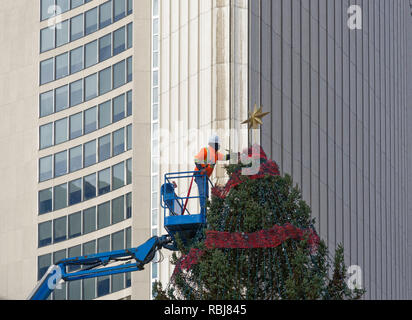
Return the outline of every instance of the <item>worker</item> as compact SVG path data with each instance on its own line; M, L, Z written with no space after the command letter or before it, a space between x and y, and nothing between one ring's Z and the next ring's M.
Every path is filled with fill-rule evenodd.
M201 208L201 213L204 214L206 213L206 200L209 196L209 190L208 179L212 174L217 161L225 161L230 160L230 155L224 155L217 151L220 149L220 144L219 137L214 134L209 138L208 147L202 148L199 153L195 157L195 166L196 164L195 172L195 181L198 187L200 204Z

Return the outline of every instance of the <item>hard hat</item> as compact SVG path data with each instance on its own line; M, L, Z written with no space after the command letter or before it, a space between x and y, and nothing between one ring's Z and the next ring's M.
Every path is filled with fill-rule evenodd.
M214 134L212 134L209 139L209 142L207 143L212 144L216 144L220 145L220 140L218 135Z

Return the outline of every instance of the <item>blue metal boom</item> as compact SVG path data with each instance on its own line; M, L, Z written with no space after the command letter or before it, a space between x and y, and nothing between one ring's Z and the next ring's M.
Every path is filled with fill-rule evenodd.
M171 237L167 235L160 237L153 237L137 248L127 249L78 257L65 259L60 261L49 268L27 300L46 300L54 290L61 280L67 281L71 281L96 277L143 270L145 265L152 261L157 250L164 248L174 250ZM81 271L70 272L67 270L72 266L81 267ZM115 266L107 266L109 263L122 262L126 263Z

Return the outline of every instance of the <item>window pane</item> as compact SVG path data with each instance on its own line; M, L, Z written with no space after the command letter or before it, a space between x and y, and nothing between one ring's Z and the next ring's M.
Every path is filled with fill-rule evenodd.
M52 156L48 156L48 157L41 158L39 161L39 180L40 182L48 180L52 178L53 177L52 172L52 161L53 157Z
M85 117L84 121L85 125L84 130L84 134L87 134L96 130L97 128L97 110L96 106L85 111L84 117Z
M91 199L95 197L96 197L97 186L96 179L96 175L95 173L93 174L88 176L84 178L84 201Z
M51 114L54 112L53 107L53 91L47 91L49 92L42 93L40 96L40 117L43 117Z
M74 41L82 37L83 37L83 14L81 14L72 18L71 19L71 29L70 27L71 33L71 41Z
M85 168L95 164L96 162L96 139L85 144L84 145L84 166Z
M124 289L125 283L125 276L122 272L121 274L118 274L112 275L112 292L116 292Z
M111 184L110 179L110 168L103 170L98 173L98 178L99 180L98 185L99 191L99 195L102 195L106 193L110 192L110 188Z
M54 210L58 210L67 207L67 185L66 183L55 187L54 188Z
M69 239L77 237L81 235L81 212L77 212L68 216L68 229Z
M125 117L125 95L123 94L113 99L113 122L115 122L119 121Z
M97 73L95 74L93 74L85 78L85 101L91 100L97 96Z
M43 247L51 244L52 242L52 225L51 221L46 221L48 222L40 223L38 226L38 247Z
M96 230L96 207L93 207L83 211L83 234L86 234L92 232Z
M61 217L63 218L55 219L53 222L53 237L54 241L52 242L57 243L66 240L67 236L67 222L66 217Z
M110 293L110 276L105 276L101 277L98 277L97 280L97 296L100 297L106 295Z
M69 4L69 0L56 0L56 5L60 8L60 12L63 13L69 10L70 8Z
M79 104L83 102L83 90L82 86L83 82L82 80L79 80L70 84L70 105L71 107Z
M51 253L44 255L38 257L38 280L42 280L41 279L48 269L50 267L52 258Z
M74 280L76 281L72 281L68 282L68 300L81 300L81 280Z
M99 6L100 14L100 29L112 23L112 9L111 0Z
M127 150L131 150L132 148L132 125L128 125L130 126L127 126Z
M119 20L125 17L126 7L125 0L114 0L114 22Z
M82 134L82 113L80 112L70 117L70 139L74 139L81 136Z
M128 219L132 217L132 194L130 193L129 192L126 196L126 219Z
M106 227L110 225L110 202L106 202L98 206L98 229L101 229Z
M111 57L112 56L111 41L111 34L109 34L105 36L100 38L99 41L99 61L101 62Z
M159 9L159 5L158 0L153 0L153 16L157 16L158 14Z
M83 244L83 255L89 255L96 254L96 241L94 240L88 242Z
M126 162L127 180L127 184L131 184L132 182L132 159L128 159Z
M116 88L121 86L125 84L125 62L124 60L118 63L113 66L113 87Z
M97 40L94 41L89 43L85 45L85 67L87 68L91 66L96 64L98 61L97 42Z
M48 189L47 189L39 191L39 215L44 214L52 211L52 189L50 188Z
M99 138L99 162L101 162L111 157L111 147L110 134L106 135L106 136Z
M70 51L70 73L72 74L77 72L83 69L83 47L79 47Z
M68 53L65 53L56 57L56 79L59 79L64 77L68 75Z
M132 13L133 11L133 0L127 0L127 13L128 15Z
M124 128L121 128L113 133L113 156L115 156L124 152L125 151L124 132Z
M43 60L40 64L40 84L42 85L46 83L50 82L54 80L54 59L52 58L49 59L44 61Z
M55 122L55 143L56 145L64 142L67 141L68 131L68 123L67 118L64 118L60 120Z
M73 172L82 169L82 146L78 146L78 147L71 148L69 152L70 162L69 161L70 168L70 172Z
M153 34L156 35L154 34L159 34L159 19L157 18L155 19L153 19Z
M41 30L41 52L44 52L54 48L55 44L54 43L54 28L47 27Z
M98 27L98 16L97 7L95 8L90 10L85 13L85 34L87 35L97 31Z
M111 124L111 101L108 101L104 103L99 105L99 128L102 128L110 124Z
M125 43L125 27L123 27L113 32L113 55L116 55L124 51L125 49L126 44Z
M98 239L98 249L97 253L107 252L110 251L110 236L108 235L104 237Z
M81 245L77 245L77 246L69 248L68 251L68 258L72 258L81 256ZM80 266L69 266L68 268L69 272L73 271L81 269L80 268Z
M115 224L124 220L124 196L122 196L112 200L112 224ZM119 250L117 249L112 249L115 250Z
M41 0L41 20L44 20L54 16L54 11L55 7L54 4L54 0Z
M132 47L133 43L133 23L129 23L127 26L127 47L128 49Z
M69 205L74 205L81 202L82 200L82 180L81 178L70 182L69 183Z
M62 283L61 285L61 289L58 289L56 288L53 293L53 300L66 300L66 283ZM67 249L63 249L53 253L53 264L56 264L67 257L66 250Z
M113 167L112 172L113 170L113 179L112 183L113 187L113 190L115 190L124 186L125 182L124 181L124 164L123 162L119 164L114 166Z
M153 53L153 68L157 68L158 66L159 53L158 52L154 52L156 53Z
M99 95L102 95L108 92L112 89L111 78L111 67L109 67L99 72Z
M127 248L131 248L131 229L130 227L126 229L126 243L125 247Z
M91 300L96 298L96 292L95 288L96 284L96 280L95 278L91 278L89 279L84 279L83 282L83 300Z
M75 8L83 4L83 0L71 0L71 9Z
M55 154L55 177L58 177L66 174L67 172L67 151L65 151Z
M127 58L127 82L133 81L132 80L132 57L128 57L130 58Z
M63 45L69 42L69 20L65 20L57 25L56 30L56 47L62 46Z
M127 116L133 115L132 114L132 91L128 91L127 94Z
M54 124L50 123L40 127L40 149L43 149L49 147L53 145L53 125Z
M68 108L68 85L66 85L56 89L55 94L56 92L56 112L58 112Z

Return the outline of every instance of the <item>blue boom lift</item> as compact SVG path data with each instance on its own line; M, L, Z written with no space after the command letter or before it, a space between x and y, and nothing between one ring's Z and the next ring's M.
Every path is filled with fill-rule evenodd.
M143 270L145 265L151 262L154 258L157 251L163 248L174 251L177 250L176 241L176 236L179 234L180 239L185 243L193 238L199 230L205 226L206 222L206 218L204 213L196 214L191 214L187 208L187 204L190 199L199 199L199 196L190 196L190 190L195 176L199 174L198 172L181 172L177 173L167 173L164 177L164 183L161 187L161 205L164 210L164 226L168 234L159 237L154 236L138 247L127 249L65 259L60 261L54 265L50 266L28 298L30 300L46 300L55 289L61 281L71 281ZM181 197L176 194L175 189L176 185L173 179L188 179L192 179L190 186L188 195L185 197ZM78 271L70 272L72 266L81 267ZM211 181L205 178L205 185ZM116 263L116 266L109 265Z

